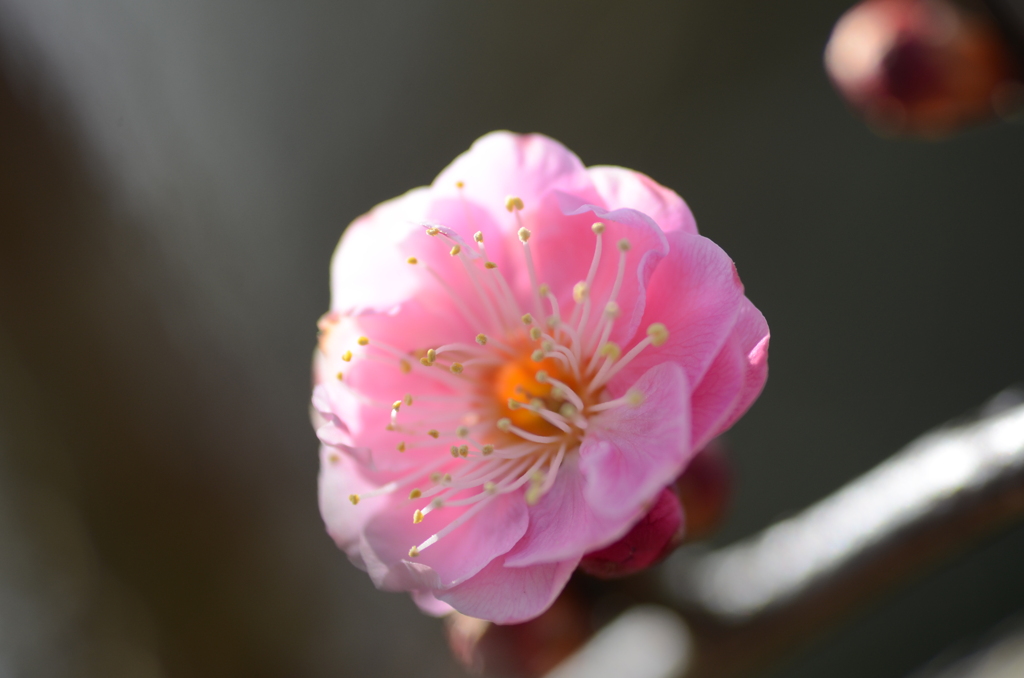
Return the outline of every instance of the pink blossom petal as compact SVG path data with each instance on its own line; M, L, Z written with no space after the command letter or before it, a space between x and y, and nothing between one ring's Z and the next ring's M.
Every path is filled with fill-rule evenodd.
M768 374L768 365L767 361L770 336L769 328L761 312L748 300L744 298L740 315L733 335L745 356L747 366L746 375L741 392L728 416L724 419L720 431L727 430L747 411L763 390Z
M727 341L705 374L701 382L691 395L693 421L691 435L693 449L700 449L716 436L726 429L725 422L737 404L744 387L747 369L746 355L740 350L740 345L733 334Z
M421 611L428 615L436 617L442 617L452 612L453 608L448 604L437 599L431 591L420 591L411 591L412 598Z
M685 368L688 384L698 384L731 333L739 315L743 291L731 259L713 242L702 236L676 231L667 234L670 250L654 272L648 285L649 293L641 327L647 327L656 322L664 323L669 332L668 341L661 347L648 347L621 372L611 384L617 393L653 366L666 361L676 362Z
M413 512L426 504L428 500L409 500L404 492L365 502L378 501L387 503L364 526L365 543L372 551L372 556L367 558L371 577L382 586L394 586L399 589L447 588L458 584L477 573L491 561L507 553L525 533L528 524L527 509L520 493L499 494L487 500L487 506L436 543L424 549L416 559L409 556L410 547L421 543L470 509L466 507L444 507L426 514L421 523L413 524Z
M423 231L421 224L431 199L427 188L419 188L379 205L365 215L357 219L348 227L335 252L331 264L331 310L347 312L359 312L365 309L386 311L409 299L423 283L417 271L404 263L408 255L403 255L402 246L411 234Z
M642 512L638 509L633 513L626 512L613 517L596 513L588 503L585 494L586 480L580 471L578 456L570 455L563 463L552 487L529 511L530 519L529 526L523 538L504 560L507 567L522 567L574 558L612 542L626 533Z
M503 130L483 136L439 174L432 184L433 194L441 196L463 194L467 200L489 210L504 211L506 196L517 195L529 210L553 189L574 190L591 185L586 171L578 157L557 141L541 134L516 135ZM513 218L504 222L507 229L513 232L518 229ZM461 190L456 187L457 181L465 184Z
M643 396L640 405L628 405L609 410L591 419L590 427L580 449L580 468L586 480L584 491L587 502L595 513L611 517L627 515L634 516L665 486L673 481L682 471L694 452L690 445L689 386L683 369L677 364L669 362L652 367L630 388Z
M376 509L372 506L361 509L351 504L348 496L372 490L376 484L363 476L356 462L327 447L321 447L320 455L321 463L318 481L319 508L327 530L336 543L359 568L367 569L359 552L360 534L367 520L373 517Z
M564 561L528 567L506 567L502 559L497 559L473 577L459 585L438 593L437 597L463 614L487 619L500 624L518 623L532 619L548 608L565 585L579 562L579 557Z
M675 192L659 184L645 174L624 168L612 166L593 166L586 170L604 204L610 210L628 208L639 211L654 220L665 233L679 230L697 235L697 226L691 211L683 199Z

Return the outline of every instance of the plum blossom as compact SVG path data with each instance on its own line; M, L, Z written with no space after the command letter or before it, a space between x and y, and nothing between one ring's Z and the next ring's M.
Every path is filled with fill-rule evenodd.
M619 541L645 515L700 448L732 424L758 397L767 376L768 328L762 315L747 298L732 261L718 246L698 234L693 217L681 197L642 174L618 167L585 167L573 153L547 136L494 132L479 139L430 184L379 205L348 227L331 262L331 309L322 319L314 366L313 418L321 444L320 508L330 536L381 590L408 591L423 610L437 615L451 610L500 623L524 622L547 610L584 555Z

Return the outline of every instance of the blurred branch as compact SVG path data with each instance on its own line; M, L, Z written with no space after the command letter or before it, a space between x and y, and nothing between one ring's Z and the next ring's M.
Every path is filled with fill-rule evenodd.
M690 624L696 650L686 678L741 676L760 667L819 632L824 626L911 574L971 544L979 538L1024 517L1024 405L1017 394L1001 393L978 419L967 424L949 425L920 437L890 459L805 511L732 546L701 554L683 550L667 563L663 573L672 597Z
M619 616L551 674L560 678L613 676L622 672L601 669L619 665L603 658L623 653L648 657L630 673L636 678L667 678L673 674L693 678L733 678L756 673L897 583L1024 516L1024 396L1009 390L993 399L974 420L949 424L918 438L888 460L806 510L738 543L711 552L694 547L679 550L661 569L667 594L658 602L672 604L684 619L668 623L669 609L639 606ZM662 634L644 632L654 615L662 620Z

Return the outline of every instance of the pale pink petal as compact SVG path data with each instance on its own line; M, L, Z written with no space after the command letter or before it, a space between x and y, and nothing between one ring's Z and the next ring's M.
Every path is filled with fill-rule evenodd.
M458 611L467 615L487 619L500 624L511 624L526 621L535 617L547 609L564 587L579 562L579 557L565 561L527 567L505 567L501 559L497 559L473 577L459 585L436 594L439 599L449 604Z
M594 166L586 169L605 206L610 210L629 208L644 213L656 222L665 233L679 230L697 235L697 226L691 211L683 199L674 191L659 184L645 174L621 167L611 166Z
M613 390L622 390L653 366L666 361L676 362L684 367L689 384L698 384L728 338L736 322L743 297L743 289L731 260L716 244L702 236L677 231L667 234L670 250L651 277L645 311L640 326L645 328L656 322L664 323L669 332L668 342L659 347L649 346L621 372L612 383ZM639 331L636 340L645 336Z
M747 369L742 391L733 406L732 410L722 423L719 432L727 430L747 411L763 390L768 374L768 350L770 335L766 321L760 311L748 300L744 299L739 320L734 331L734 335L746 357Z
M409 556L410 548L421 543L470 509L466 507L445 507L429 512L420 524L413 524L413 511L426 505L429 500L408 500L406 489L403 495L395 494L374 500L386 503L364 526L365 543L372 550L372 559L380 563L381 569L370 568L370 573L379 583L408 589L452 587L476 574L492 560L507 553L526 532L528 521L526 505L520 493L501 494L487 500L486 510L482 510L437 542L424 550L415 559ZM371 555L364 554L369 563Z
M368 309L386 311L409 299L423 283L415 269L405 264L405 259L410 255L403 255L403 245L410 235L420 233L423 229L421 225L430 200L428 188L418 188L398 197L378 205L368 213L357 219L347 228L334 254L331 264L331 310L348 312Z
M643 396L639 405L626 404L591 418L589 427L580 449L580 468L586 480L584 491L588 503L595 513L608 516L634 515L681 472L694 452L690 445L690 408L689 387L684 371L678 364L670 362L654 366L629 388Z
M595 513L587 501L585 494L585 479L579 469L578 455L571 455L565 459L551 488L529 511L530 521L525 535L505 559L506 567L522 567L574 558L613 542L626 533L642 513L638 506L634 513L627 512L613 516Z
M519 135L499 130L483 136L439 174L431 185L435 195L462 195L469 201L489 210L503 212L507 195L515 195L522 199L528 212L540 199L553 189L576 190L591 186L585 169L578 157L557 141L540 134ZM503 222L507 230L517 230L513 216ZM465 187L460 189L455 186L461 181Z
M328 447L321 447L320 454L321 463L318 481L319 508L327 530L336 543L359 568L366 569L359 551L360 534L367 520L373 517L375 510L373 506L360 508L351 504L349 495L362 493L375 488L375 482L363 476L357 463L334 450Z
M700 449L712 439L724 430L724 423L737 404L745 382L747 367L746 356L740 349L739 345L733 334L727 341L713 361L701 382L691 395L692 411L692 422L691 439L694 449Z
M421 611L428 615L436 617L442 617L453 612L453 608L448 604L437 599L431 591L420 590L411 592L412 598Z

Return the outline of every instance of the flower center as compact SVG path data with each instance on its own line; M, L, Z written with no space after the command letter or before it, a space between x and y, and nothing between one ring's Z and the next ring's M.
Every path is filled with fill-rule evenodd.
M537 362L532 359L533 346L529 346L514 359L508 361L496 369L493 378L493 394L500 408L499 418L506 417L517 427L531 433L542 436L556 435L560 430L541 415L541 411L556 412L563 415L569 410L565 406L568 402L564 393L552 384L550 378L539 382L536 375L546 375L566 384L575 391L579 392L578 386L572 373L564 370L558 361L549 357Z

